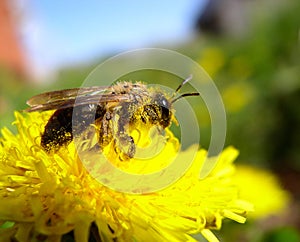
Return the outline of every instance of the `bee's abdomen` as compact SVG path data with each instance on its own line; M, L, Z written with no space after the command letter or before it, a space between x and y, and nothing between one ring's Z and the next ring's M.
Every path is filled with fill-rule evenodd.
M95 120L100 118L104 115L105 111L104 106L94 105L83 105L73 108L73 107L62 109L56 110L49 120L45 128L41 138L41 144L43 148L47 151L56 150L72 141L74 135L80 135L87 127L95 122Z
M43 148L47 151L49 151L53 149L57 149L61 146L71 141L73 137L72 134L72 118L73 108L65 108L67 109L56 110L49 120L45 128L41 138L41 144Z

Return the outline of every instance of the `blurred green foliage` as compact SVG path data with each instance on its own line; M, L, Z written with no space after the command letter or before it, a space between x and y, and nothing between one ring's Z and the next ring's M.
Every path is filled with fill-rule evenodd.
M1 127L9 125L14 119L13 114L13 110L21 110L25 107L24 104L27 98L32 92L34 89L29 87L30 86L25 84L21 78L13 73L5 69L0 69L0 123Z
M265 234L262 239L261 242L299 242L300 240L300 236L299 232L292 228L288 227L284 227L282 228L278 228L271 231Z
M267 14L258 16L246 35L240 38L216 37L208 37L195 41L194 48L190 48L185 52L204 66L211 75L223 96L227 112L228 124L227 145L234 145L241 150L241 159L250 162L263 166L271 166L275 167L290 166L294 169L300 170L300 154L298 150L300 143L300 110L298 106L300 102L300 90L299 45L300 1L291 1L273 15Z

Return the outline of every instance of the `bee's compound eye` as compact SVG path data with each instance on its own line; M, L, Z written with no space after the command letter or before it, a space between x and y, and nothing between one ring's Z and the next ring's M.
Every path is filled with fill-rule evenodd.
M164 128L168 127L170 125L171 119L171 111L165 106L160 106L161 112L161 118L160 125Z

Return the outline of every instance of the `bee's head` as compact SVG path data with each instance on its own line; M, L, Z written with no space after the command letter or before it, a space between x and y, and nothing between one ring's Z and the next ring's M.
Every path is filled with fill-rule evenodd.
M155 93L152 100L153 102L157 107L159 111L158 115L159 125L163 127L164 128L168 127L170 125L172 117L172 111L171 113L172 105L172 104L166 97L163 93L157 92L159 93Z
M190 75L190 77L183 81L178 87L174 93L170 98L167 98L165 94L162 92L153 92L151 96L151 104L144 106L144 110L145 110L148 116L151 123L160 125L163 128L170 126L173 116L173 103L182 98L188 96L197 96L201 94L197 93L187 93L176 96L183 85L193 78Z

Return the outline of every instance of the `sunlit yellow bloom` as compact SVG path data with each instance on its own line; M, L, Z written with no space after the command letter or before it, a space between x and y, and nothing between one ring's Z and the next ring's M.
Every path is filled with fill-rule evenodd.
M239 111L251 102L254 98L255 93L253 88L249 83L243 82L237 82L232 84L225 88L222 92L222 97L227 111L230 112L237 112Z
M282 212L286 209L290 199L289 193L281 188L278 178L270 172L265 170L243 165L237 166L237 171L234 177L234 179L237 185L240 186L241 197L246 200L251 202L254 206L254 212L249 213L249 217L254 218L260 218L278 214Z
M207 47L201 52L201 56L198 62L211 77L214 77L220 69L224 66L225 62L225 58L224 54L220 48L214 47Z
M88 241L89 234L95 238L100 237L102 241L134 241L196 241L191 235L201 233L208 241L218 241L210 230L220 229L223 218L228 218L241 223L245 222L245 215L253 208L250 204L240 199L239 190L231 178L235 170L233 162L237 155L237 151L232 148L228 148L223 152L215 169L203 180L198 179L200 170L206 157L206 150L198 151L194 162L184 175L174 183L160 191L144 194L131 194L117 191L109 188L100 183L86 170L78 156L73 143L52 154L46 153L40 146L40 136L44 126L51 113L30 113L25 117L16 112L16 123L18 130L18 134L14 136L7 128L2 129L2 137L0 141L0 224L9 221L15 223L9 228L0 228L0 241L8 241L12 238L17 241L34 241L37 237L54 241L60 241L63 236L72 231L75 241L80 242ZM158 156L152 160L155 168L165 167L170 159L179 150L179 141L168 131L169 138L166 145ZM136 173L143 174L143 166L139 165L137 160L132 160L124 163L124 169ZM101 165L98 170L101 174L107 172L106 167ZM152 170L146 165L146 173ZM181 153L188 155L189 149Z
M232 58L229 64L229 72L232 77L237 80L246 80L252 73L252 69L249 63L245 57L243 56L237 56L233 58Z

